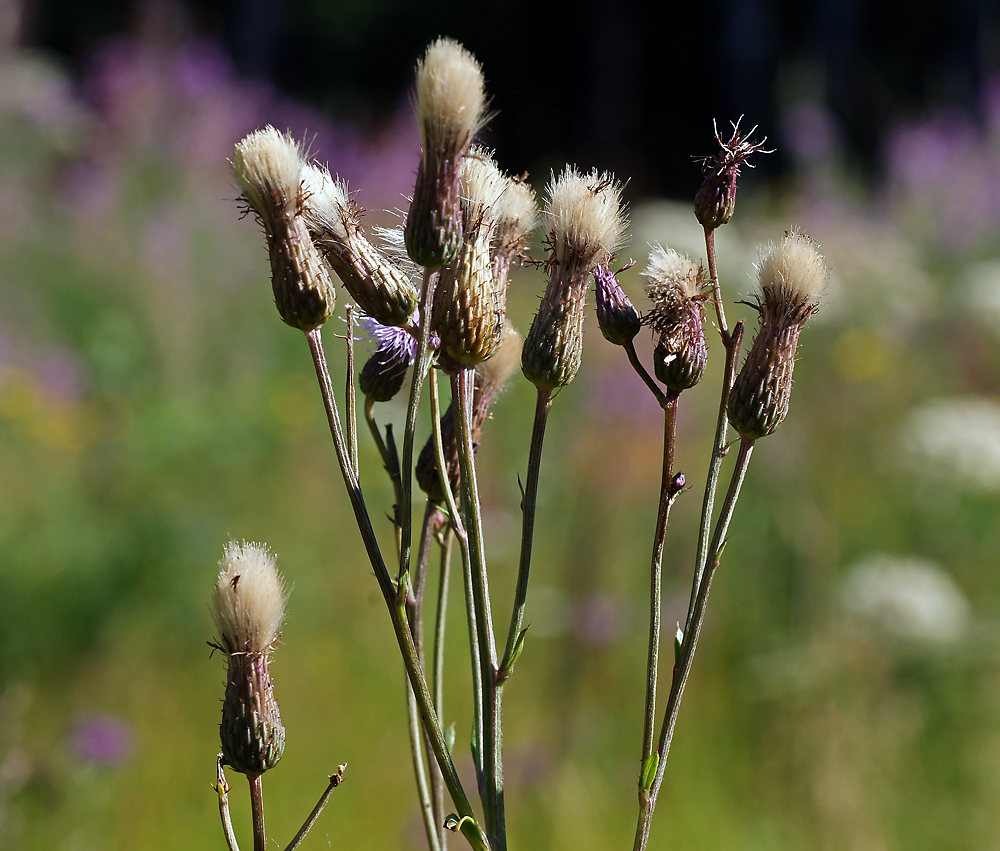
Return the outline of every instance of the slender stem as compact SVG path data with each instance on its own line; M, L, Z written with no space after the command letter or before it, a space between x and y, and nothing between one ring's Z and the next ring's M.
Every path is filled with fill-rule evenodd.
M435 819L434 809L426 769L422 744L423 738L415 696L408 682L406 688L407 715L412 758L423 820L429 848L433 851L441 851L439 831Z
M656 717L656 697L659 647L661 632L661 618L662 564L665 536L670 509L676 494L673 488L673 466L678 400L678 396L674 394L664 407L664 437L660 495L651 562L650 587L650 612L645 713L642 754L640 764L640 796L644 791L641 787L641 778L647 761L653 752Z
M356 411L356 394L354 378L355 373L354 328L353 305L348 304L346 308L347 332L346 338L347 344L347 357L345 407L348 443L352 468L355 476L359 476L360 472L358 458L357 418Z
M660 789L678 715L680 704L691 667L703 624L712 580L719 563L720 553L750 459L754 442L742 439L735 468L715 528L709 552L710 558L709 566L698 588L690 627L685 632L680 651L675 667L657 749L659 759L655 777L648 795L640 797L640 813L633 851L644 851L647 846L652 816Z
M714 229L710 228L704 229L712 295L719 324L719 330L724 343L728 345L729 333L725 315L717 269L714 234Z
M635 349L633 341L628 341L623 347L633 368L642 379L662 407L666 405L668 401L667 396L655 381L649 374L639 359Z
M461 830L474 848L483 851L489 850L489 844L475 819L474 813L466 795L445 742L439 720L434 710L428 687L421 669L407 621L404 607L397 602L397 590L388 573L377 541L357 478L350 468L331 378L323 349L320 331L316 329L307 335L340 468L366 551L388 609L397 641L417 702L422 722L431 742L431 747L444 775L445 782L462 822Z
M443 716L444 649L448 593L453 537L450 527L444 530L440 545L441 554L439 584L435 624L432 681L434 704L439 718ZM447 847L447 833L444 828L444 792L443 777L436 763L432 768L432 796L435 803L435 820L439 830L442 849Z
M495 640L491 616L482 527L471 425L474 377L474 370L466 367L452 377L452 400L458 400L456 416L462 497L470 550L473 599L476 614L478 653L482 679L484 727L483 758L484 766L482 792L486 832L495 851L506 851L502 765L502 690L498 684Z
M482 674L478 659L478 631L475 611L471 562L468 536L465 531L452 489L443 447L439 393L436 380L430 383L431 404L436 458L440 481L451 520L451 525L460 543L463 567L463 585L470 646L474 717L472 751L479 789L483 788L483 697ZM452 403L457 405L457 397Z
M724 340L726 355L721 395L714 441L706 483L699 526L699 534L693 586L685 626L685 633L690 628L694 607L694 603L708 560L708 544L718 480L723 460L727 453L727 439L728 425L727 412L728 400L736 371L738 354L743 332L742 322L738 322L731 333Z
M536 513L537 493L543 444L548 415L552 405L552 396L550 391L539 389L537 399L528 460L527 474L522 502L522 528L520 560L512 614L498 680L502 683L512 674L513 656L516 644L521 632L526 604L533 540L533 531Z
M217 758L217 778L216 789L219 801L220 816L224 835L229 851L239 851L239 846L234 832L229 809L228 798L229 787L226 781L224 771L225 757L220 753Z
M250 790L254 843L254 851L265 851L265 831L263 807L262 775L247 775Z
M284 851L295 851L315 823L325 807L334 790L343 782L343 776L347 766L346 763L339 766L337 773L329 776L329 782L326 789L300 829L286 847Z
M420 333L416 359L412 369L412 381L404 428L401 464L400 534L399 582L398 593L404 596L409 574L412 539L412 514L411 507L412 485L412 464L414 440L421 389L430 364L430 318L435 278L432 270L428 269L424 272L422 298L420 308Z

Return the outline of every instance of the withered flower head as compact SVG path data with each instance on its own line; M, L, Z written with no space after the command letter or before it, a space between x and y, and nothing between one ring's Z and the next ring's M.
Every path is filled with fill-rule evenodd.
M747 160L750 155L756 153L773 153L773 150L764 150L765 136L759 143L750 139L757 127L752 128L747 134L739 134L739 120L732 123L732 134L727 142L722 139L713 120L714 137L720 148L718 153L700 158L705 177L695 199L694 209L698 221L707 229L712 230L728 222L734 213L738 177L742 165L753 168Z
M272 285L276 306L283 321L292 326L308 332L322 325L332 312L336 296L328 273L310 237L303 215L304 196L302 186L304 165L298 143L269 126L250 134L236 145L231 165L242 191L242 198L259 219L265 234L272 275Z
M475 370L471 432L474 450L478 449L484 424L488 418L490 407L499 392L516 370L520 360L522 339L520 334L505 320L500 348L493 357L477 366ZM415 471L418 484L430 500L438 504L444 504L446 499L439 475L433 434L430 436L419 455ZM453 405L449 407L441 419L442 444L453 495L457 494L460 476L457 439Z
M584 175L568 165L559 177L552 180L547 188L549 197L546 206L549 281L539 309L526 337L522 355L522 368L526 377L541 390L552 391L569 383L575 376L582 358L584 308L589 278L595 266L608 263L624 234L627 222L621 199L621 187L610 174L593 171Z
M616 345L623 346L632 341L638 333L642 323L638 312L619 284L614 273L606 265L597 265L594 270L596 293L596 310L600 329L605 339Z
M418 293L408 275L373 246L364 235L360 220L361 210L349 195L346 183L332 177L328 170L315 164L306 164L302 171L303 194L303 214L315 243L363 311L384 325L403 326L409 323L418 301Z
M231 542L225 548L212 598L211 609L218 634L218 647L227 655L227 681L220 732L222 751L227 763L237 771L253 777L275 766L284 752L285 734L269 671L270 654L279 637L287 595L276 569L274 556L263 545Z
M417 65L416 107L422 150L413 196L405 226L405 240L408 253L414 262L423 267L437 268L451 261L459 250L462 228L459 206L459 167L476 133L484 122L486 98L481 67L472 54L454 40L440 38L432 44Z
M417 349L416 340L410 333L402 328L382 325L369 316L362 316L361 321L376 344L376 349L363 367L359 376L358 387L367 399L377 402L386 402L395 397L402 387L408 370L415 360Z
M771 434L782 422L788 411L797 344L800 332L807 319L816 311L828 275L825 260L817 245L805 235L792 230L777 244L769 244L762 249L757 269L760 289L755 306L760 316L760 326L749 353L731 391L728 406L729 421L742 438L752 440Z
M707 362L707 347L703 327L702 290L707 282L704 270L687 257L673 250L656 245L652 247L647 267L642 274L646 281L646 292L653 306L644 320L659 336L654 352L654 371L657 378L671 391L680 392L696 385L702 378Z

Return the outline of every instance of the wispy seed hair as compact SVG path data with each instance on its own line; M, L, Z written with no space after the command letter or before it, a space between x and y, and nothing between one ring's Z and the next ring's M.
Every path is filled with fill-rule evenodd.
M814 242L807 236L794 230L787 233L777 244L771 243L761 249L759 261L756 265L760 287L766 301L815 304L825 287L828 275L825 259Z
M504 246L514 250L522 248L529 240L537 224L538 212L534 192L526 182L516 179L510 179L498 205L498 225L499 239Z
M498 221L501 200L505 193L509 179L498 167L490 151L479 147L473 147L463 160L460 169L460 189L467 228L475 228L481 224L491 227Z
M627 222L622 206L621 186L609 172L598 173L596 169L584 175L572 166L566 166L558 177L553 176L547 188L548 199L546 207L548 238L558 264L574 263L585 265L602 262L616 250L624 234Z
M349 237L349 226L357 223L357 207L350 197L346 182L338 178L334 178L326 168L313 163L309 163L304 166L301 176L303 203L303 214L311 231L329 234L338 239L346 241Z
M266 228L273 229L276 217L283 213L295 214L300 197L300 185L303 162L300 148L290 135L281 133L269 125L262 129L252 132L236 145L231 163L233 172L243 192L243 196L252 209L260 216Z
M646 280L645 290L651 301L656 305L662 302L682 298L690 299L699 295L706 281L703 269L686 256L672 249L656 244L651 247L647 268L641 274Z
M481 67L472 54L457 42L447 38L440 38L431 44L417 66L417 117L421 135L421 142L425 150L435 150L443 144L449 147L454 144L459 151L464 149L483 123L486 98Z
M476 366L479 383L499 386L503 385L520 366L523 339L520 333L511 325L509 321L505 320L499 349L492 357Z
M225 548L211 602L211 611L223 646L227 653L261 654L269 650L279 637L287 595L284 584L277 571L275 556L262 544L230 541Z

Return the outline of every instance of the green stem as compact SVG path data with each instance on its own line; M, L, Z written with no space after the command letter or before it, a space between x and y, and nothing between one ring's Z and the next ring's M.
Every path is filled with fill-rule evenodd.
M704 231L712 295L719 325L719 330L724 343L728 345L729 333L724 310L724 306L721 294L721 289L718 277L714 235L715 230L707 227Z
M254 844L254 851L265 851L265 843L266 845L263 806L263 797L261 775L247 775L250 790Z
M224 835L229 851L239 851L239 847L232 824L228 802L229 785L226 781L224 771L225 757L220 753L217 758L217 780L216 789L219 801L220 816Z
M754 441L742 440L733 475L716 524L709 551L710 561L698 589L690 620L690 627L686 629L674 671L657 750L659 758L655 778L647 795L640 797L640 813L633 851L645 851L648 843L651 820L661 785L684 690L690 671L703 624L712 581L719 563L720 553L752 453Z
M398 595L405 596L409 573L412 541L412 512L411 508L412 486L412 462L414 441L421 389L431 361L430 337L430 320L434 286L434 271L428 269L424 271L422 297L420 309L420 333L416 359L412 369L412 381L404 428L401 464L400 529L400 539Z
M334 790L343 782L343 776L347 766L343 764L338 767L337 773L329 776L329 783L326 789L300 829L283 851L294 851L299 846L322 812Z
M443 735L417 655L406 617L405 608L397 602L397 590L388 573L377 541L357 478L350 469L345 440L339 417L331 378L323 349L320 330L316 329L307 335L340 468L365 548L390 615L392 625L408 676L415 695L422 722L430 737L432 749L444 775L445 783L462 820L462 832L477 851L489 851L489 844L475 819L475 815L462 786Z
M633 368L651 391L661 407L665 407L668 402L667 396L655 381L649 374L639 359L635 349L633 341L628 341L623 347Z
M528 460L527 476L522 501L522 527L520 559L512 614L498 679L502 685L511 674L514 661L514 651L521 633L526 604L533 540L533 531L536 513L537 493L543 445L548 415L553 401L550 391L539 389L537 399Z
M394 511L393 524L397 534L397 548L400 544L399 539L400 517L402 505L401 477L398 459L393 451L391 451L383 439L378 425L374 416L374 400L366 397L364 409L364 416L383 463L384 468L388 474L393 487L396 504Z
M348 444L352 468L355 476L359 476L360 472L358 458L357 419L356 410L356 395L354 378L355 372L354 341L353 332L354 328L353 305L348 304L346 308L347 332L347 360L345 401Z
M502 748L502 692L497 679L496 649L491 614L474 452L471 431L471 422L474 386L474 368L464 368L452 377L452 396L458 403L456 414L461 486L470 551L473 600L476 615L478 652L483 692L483 758L484 766L482 792L486 832L495 851L506 851L503 787Z
M407 682L406 691L408 726L412 758L424 825L430 851L441 851L439 830L435 820L435 813L425 764L422 743L423 737L415 698L411 687Z
M661 484L651 563L650 586L650 611L645 712L642 754L640 764L640 795L647 790L642 790L642 779L647 761L653 753L656 718L656 698L659 648L661 628L662 561L666 529L671 505L676 495L673 486L673 465L678 399L678 394L674 394L664 406L664 434Z
M442 717L443 707L444 651L448 592L453 536L450 527L446 527L440 544L441 554L439 584L435 625L432 679L434 702L438 717ZM444 793L443 778L436 764L432 769L432 792L435 803L435 819L439 829L442 849L447 847L447 835L443 827L444 819Z

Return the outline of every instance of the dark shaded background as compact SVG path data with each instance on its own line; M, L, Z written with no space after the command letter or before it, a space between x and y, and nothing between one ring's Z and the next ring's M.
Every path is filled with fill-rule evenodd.
M998 65L998 4L989 0L960 0L944 4L851 0L715 0L709 3L565 2L480 3L328 0L259 0L161 3L155 2L43 0L28 5L23 42L59 54L79 68L97 43L117 33L137 30L165 42L202 34L224 42L242 75L275 82L283 91L314 104L333 118L378 125L398 105L416 57L435 36L447 34L462 42L483 62L496 116L487 129L486 142L503 151L507 168L539 174L566 161L594 164L631 176L630 196L691 197L698 184L697 170L680 166L689 155L710 151L709 128L714 117L722 122L745 114L748 124L759 124L778 145L778 155L761 163L770 176L788 173L778 118L788 103L804 101L826 105L840 126L850 166L868 178L879 176L881 135L892 125L943 106L958 106L978 115L982 82Z

